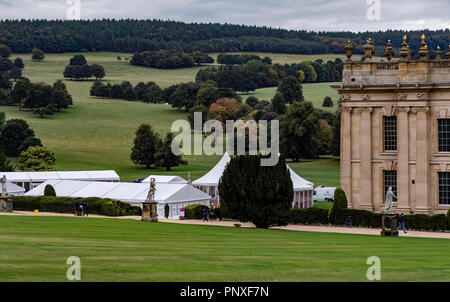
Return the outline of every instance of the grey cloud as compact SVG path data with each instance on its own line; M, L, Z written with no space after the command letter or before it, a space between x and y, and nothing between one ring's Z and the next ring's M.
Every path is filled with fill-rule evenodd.
M436 0L432 1L414 0L403 1L389 0L381 0L381 21L370 21L366 18L367 0L337 0L333 1L319 0L183 0L130 0L122 1L100 0L81 0L81 15L83 19L108 18L168 19L189 22L213 22L255 25L262 25L292 29L323 30L350 30L354 31L399 29L450 28L450 20L448 16L450 0ZM0 19L34 18L65 19L68 7L67 0L42 0L38 1L28 0L0 0Z

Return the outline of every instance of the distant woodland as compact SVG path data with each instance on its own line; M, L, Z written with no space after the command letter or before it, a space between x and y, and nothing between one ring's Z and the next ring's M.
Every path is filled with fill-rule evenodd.
M241 51L248 52L263 52L305 54L343 53L343 46L347 40L351 40L356 46L355 53L362 54L362 48L367 38L371 37L376 47L376 54L381 56L387 40L391 39L395 48L400 48L402 42L401 37L406 33L411 50L420 49L420 36L423 32L427 37L428 49L433 50L439 45L445 50L450 43L450 29L433 31L386 31L355 33L349 32L314 32L302 30L289 30L266 27L225 24L212 24L186 23L173 21L151 20L121 20L105 19L100 20L65 21L61 20L6 20L0 21L0 44L7 44L14 53L30 53L35 46L47 53L77 52L86 51L110 51L134 53L150 51L175 49L188 54L198 50L204 53Z

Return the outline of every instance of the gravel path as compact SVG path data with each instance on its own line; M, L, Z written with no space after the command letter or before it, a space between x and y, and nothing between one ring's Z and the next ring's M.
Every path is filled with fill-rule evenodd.
M321 232L368 235L380 235L380 229L362 228L356 227L352 228L332 226L317 226L295 225L289 225L282 227L274 227L270 229L274 229L296 231ZM179 220L159 218L160 223L161 222L182 224L201 225L221 226L230 227L234 227L237 222L229 221L212 221L204 222L200 220ZM450 233L436 232L408 231L406 234L399 230L399 236L404 237L436 238L450 239ZM16 211L12 213L4 213L0 212L0 215L23 216L72 217L82 219L87 217L76 217L72 214L51 213L45 212L41 212L36 216L34 212L20 211ZM131 216L113 217L98 215L89 215L89 218L121 219L129 219L140 220L141 216ZM255 226L251 223L238 223L244 228L255 228Z

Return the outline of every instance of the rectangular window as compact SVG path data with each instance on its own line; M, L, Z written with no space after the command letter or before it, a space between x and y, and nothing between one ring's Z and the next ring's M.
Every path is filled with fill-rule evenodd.
M438 119L438 148L439 152L450 152L450 119Z
M439 172L439 204L446 205L450 205L450 172Z
M395 171L385 170L384 172L383 170L384 180L384 188L383 203L385 198L385 197L389 187L392 187L392 190L395 196L397 196L397 171ZM397 198L393 198L393 202L397 202Z
M397 117L395 116L385 116L383 117L384 123L384 151L397 151Z

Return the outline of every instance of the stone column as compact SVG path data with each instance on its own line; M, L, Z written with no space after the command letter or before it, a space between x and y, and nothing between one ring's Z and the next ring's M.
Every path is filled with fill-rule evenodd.
M341 144L341 149L340 151L341 155L340 170L341 186L345 192L347 197L348 203L348 207L351 208L353 207L352 200L352 195L351 168L352 170L351 163L351 117L352 107L345 107L341 109L341 138L340 142Z
M361 203L358 208L366 210L373 211L372 194L372 135L371 116L372 108L368 107L360 107L361 115L361 135L360 140L361 174Z
M397 124L398 128L397 135L397 158L398 162L397 167L397 211L410 211L409 198L409 184L410 180L409 173L409 116L408 116L410 109L409 107L398 107L394 109L397 111Z
M415 212L420 213L430 213L431 209L429 197L428 179L429 169L428 136L428 117L429 107L417 107L412 110L417 114L416 119L416 177L415 181L416 197L416 205Z

